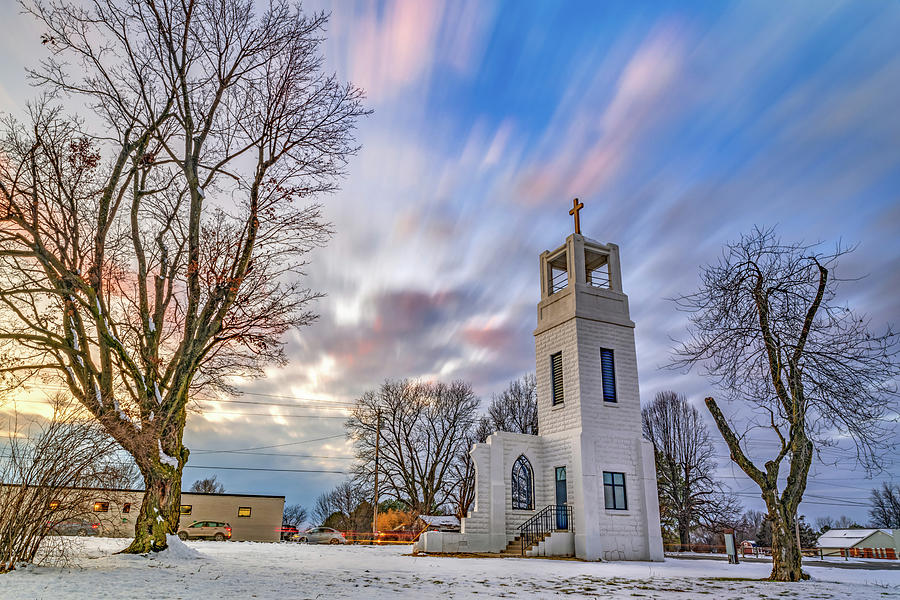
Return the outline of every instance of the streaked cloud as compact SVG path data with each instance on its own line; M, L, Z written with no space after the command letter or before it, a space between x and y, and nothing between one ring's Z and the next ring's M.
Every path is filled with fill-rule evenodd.
M327 248L315 252L309 272L309 285L328 294L318 305L320 322L289 337L290 365L244 385L247 400L295 403L297 408L225 404L190 419L187 440L193 448L234 448L298 442L306 454L346 457L351 447L343 439L304 442L342 432L342 411L303 407L313 401L347 402L389 377L468 379L485 399L515 377L535 368L532 332L538 295L538 254L560 244L572 226L567 211L574 195L586 202L581 225L588 236L621 245L625 288L635 322L642 397L647 402L659 389L676 389L699 401L712 390L703 379L662 369L673 340L683 336L686 322L666 298L694 289L699 265L715 260L723 244L754 225L778 225L784 238L859 243L841 269L848 275L869 275L844 287L845 297L880 326L900 316L900 195L900 40L900 8L891 4L826 2L805 5L750 2L639 7L596 2L315 2L306 6L332 12L325 55L330 69L366 88L376 113L359 127L360 151L340 192L324 200L337 234ZM219 473L229 489L282 493L307 504L341 476L309 474L282 478L230 471ZM219 454L203 457L207 464L311 466L332 467L341 460ZM0 83L13 99L29 96L12 72L7 60ZM847 463L817 471L847 476ZM291 418L290 413L310 413L329 418Z

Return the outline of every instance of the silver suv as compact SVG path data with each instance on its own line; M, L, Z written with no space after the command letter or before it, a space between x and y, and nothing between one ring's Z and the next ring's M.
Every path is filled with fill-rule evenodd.
M232 529L230 524L222 522L204 521L195 521L186 527L182 528L178 531L178 536L181 540L198 539L213 539L217 541L224 541L231 538L232 534Z

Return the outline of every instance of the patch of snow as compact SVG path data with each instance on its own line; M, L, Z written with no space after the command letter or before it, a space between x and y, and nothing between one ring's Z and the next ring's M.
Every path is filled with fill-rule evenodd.
M102 395L99 387L96 382L95 380L93 383L95 391L95 396L98 403L101 407L103 406L102 401Z
M159 457L161 462L170 466L174 468L178 468L178 461L174 458L164 452L160 440L158 440ZM162 517L157 517L160 519Z
M148 316L148 327L150 332L155 332L156 330L154 322L152 318Z
M75 381L75 376L73 371L70 366L66 365L65 368L69 375L72 380Z
M110 327L107 320L105 316L103 318L104 327L106 328L108 334L114 341L120 345L121 345L121 343L113 331Z
M305 544L201 541L184 543L171 536L168 550L143 556L117 554L129 541L111 538L76 538L72 568L34 567L0 576L0 596L5 600L112 598L181 598L185 600L266 598L364 598L374 600L395 600L406 597L427 600L506 597L518 600L599 598L625 600L639 596L647 598L682 599L710 597L737 600L789 597L793 600L855 600L894 597L900 590L900 570L891 570L887 560L880 569L846 569L824 566L816 559L804 559L804 568L813 579L795 583L765 582L772 565L753 562L730 565L724 560L668 559L664 562L589 562L540 559L409 556L410 546L309 545Z
M113 404L114 408L121 420L131 423L131 418L121 409L117 399L114 395L113 400ZM141 429L140 423L133 423L137 429Z
M167 548L161 552L155 553L154 558L161 559L167 559L176 562L187 560L207 559L208 557L196 550L188 546L176 535L167 534Z
M156 399L158 404L161 405L163 401L157 384L158 383L154 382L154 391Z
M80 350L80 345L78 336L75 325L74 319L70 316L70 321L71 325L70 329L73 337L74 351L79 352Z

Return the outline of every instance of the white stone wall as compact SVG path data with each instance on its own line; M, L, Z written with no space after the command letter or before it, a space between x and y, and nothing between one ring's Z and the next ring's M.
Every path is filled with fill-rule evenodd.
M543 436L579 428L580 424L580 400L581 391L578 373L578 341L576 331L576 319L571 319L535 337L536 357L536 379L538 402L539 433ZM550 356L558 352L562 352L564 402L555 406L552 403L552 381Z
M618 248L610 243L610 275L617 285L610 290L596 290L571 279L568 288L548 296L545 291L538 307L538 327L535 332L536 372L540 437L497 432L484 444L477 444L471 454L477 465L477 492L475 506L462 525L470 551L500 551L518 531L518 526L546 506L555 503L555 468L565 466L567 473L567 503L574 507L574 552L585 560L663 560L653 451L642 437L640 403L633 325L628 316L628 299L620 290L621 274L618 269ZM512 510L511 475L513 463L522 453L530 460L534 473L535 511ZM606 510L602 475L604 471L625 473L627 510ZM603 402L600 348L608 348L614 351L617 403ZM562 351L564 402L554 407L552 403L550 356ZM583 252L583 238L570 236L566 244L567 252Z

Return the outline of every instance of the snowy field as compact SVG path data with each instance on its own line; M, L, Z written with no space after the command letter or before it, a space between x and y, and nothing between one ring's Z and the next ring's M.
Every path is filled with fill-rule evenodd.
M0 577L0 599L202 599L223 598L322 599L337 598L396 599L401 598L433 599L503 597L512 598L690 598L707 597L724 600L771 598L859 599L900 598L900 571L859 570L806 566L814 580L794 585L742 580L768 576L769 565L753 563L731 566L722 561L669 559L664 563L590 563L547 559L422 557L407 556L411 547L319 546L238 542L175 542L169 550L154 557L114 555L125 543L124 539L81 539L75 565L69 568L28 567Z

